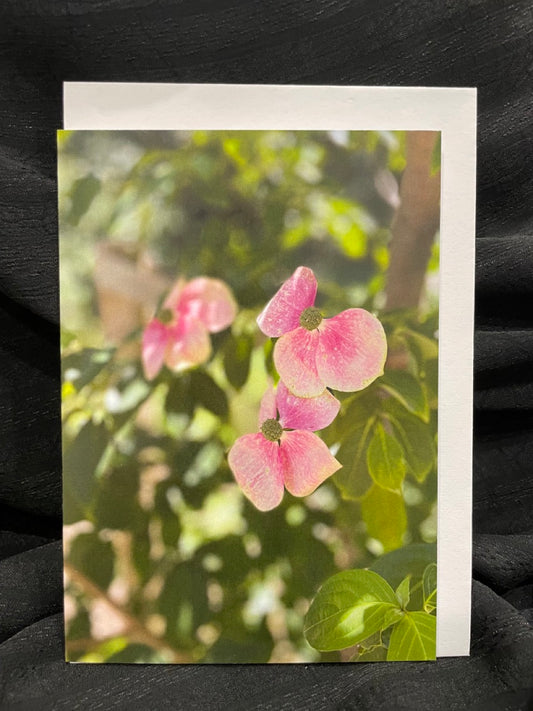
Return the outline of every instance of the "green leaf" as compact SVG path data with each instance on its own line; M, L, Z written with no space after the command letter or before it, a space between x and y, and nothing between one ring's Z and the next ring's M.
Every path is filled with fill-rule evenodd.
M367 529L368 536L379 540L382 544L385 551L389 551L402 545L407 525L407 519L405 505L402 496L374 484L373 486L361 501L361 513Z
M101 424L96 425L89 421L80 431L75 439L65 449L63 455L63 471L64 485L70 496L85 511L92 502L97 480L94 474L108 444L109 436L105 425Z
M68 635L67 646L70 641L89 638L91 634L91 623L88 609L79 605L76 611L75 617L70 620L68 627ZM66 653L70 656L68 648Z
M424 388L417 378L405 371L399 370L390 370L385 373L383 377L379 380L379 385L399 401L406 409L419 417L426 423L429 421L429 407L426 393Z
M172 644L177 644L184 648L192 648L197 642L193 637L198 626L206 622L209 617L207 593L207 574L197 561L192 560L183 563L179 563L167 574L163 588L158 598L159 612L167 619L167 627L166 636Z
M406 470L406 465L401 447L393 436L387 432L379 421L375 426L367 450L367 466L371 477L380 487L393 491L400 491Z
M410 597L410 576L406 576L401 582L396 589L395 593L398 600L402 609L405 609L409 603Z
M426 568L436 560L437 550L436 544L432 543L416 543L407 545L400 549L388 553L382 556L372 564L371 569L386 579L393 588L396 588L407 575L414 581L422 578Z
M262 664L267 663L272 653L273 642L264 624L251 636L248 630L230 630L224 629L222 635L208 651L204 662L217 664L240 663L244 660L251 664Z
M165 410L169 413L174 413L185 414L191 416L194 410L194 406L189 389L189 380L187 376L176 376L170 382L165 402Z
M423 586L424 610L429 613L436 609L437 599L437 567L436 563L431 563L425 568L423 576Z
M225 373L229 381L234 388L239 389L244 386L248 378L250 367L250 361L253 345L253 339L246 334L236 337L230 334L226 340L224 348L223 359Z
M146 583L154 572L155 568L155 564L150 555L150 543L148 535L135 538L131 554L132 558L132 562L139 577L139 581L143 584Z
M423 373L424 377L424 383L428 394L429 404L432 409L436 409L438 404L438 358L426 360L424 367Z
M150 385L144 380L140 378L136 378L125 384L115 391L116 397L108 406L108 410L114 414L120 414L129 413L136 408L147 399L148 395L152 392Z
M369 651L383 644L383 635L381 630L380 630L359 643L358 647L359 646L362 650Z
M129 462L123 466L117 465L102 476L99 486L94 498L94 518L100 530L105 528L137 532L141 535L146 535L146 528L148 524L147 515L138 502L139 480L139 472L133 463Z
M344 252L347 256L353 259L360 259L365 256L367 249L367 239L366 234L360 226L354 223L352 223L348 231L343 234L341 240L341 245Z
M173 484L168 480L164 480L156 485L154 493L154 504L153 509L159 519L161 527L161 537L164 544L170 548L175 549L178 543L179 537L181 533L181 522L179 516L171 508L167 495L168 490Z
M398 332L398 333L404 337L408 344L409 348L415 357L419 365L422 365L426 360L438 358L438 343L436 339L432 338L413 330L405 328Z
M402 447L404 456L408 469L419 482L423 482L431 470L436 464L436 454L431 426L423 422L417 417L409 413L395 401L391 399L385 403L386 415L392 425L397 438Z
M365 423L349 433L336 454L337 460L342 464L342 468L335 474L334 480L345 499L357 499L364 495L373 483L369 475L367 464L367 450L372 431L372 419Z
M155 663L163 663L169 661L164 653L156 651L150 647L140 644L129 644L127 641L124 647L112 652L109 656L104 656L106 663L119 663L123 664L140 663L148 664ZM118 642L122 641L122 638L118 638ZM112 642L117 643L113 639Z
M217 385L210 375L200 370L191 371L190 380L190 393L195 403L200 405L214 414L223 418L227 417L228 411L228 404L226 395L223 389Z
M371 571L362 569L341 572L328 579L322 586L312 602L304 622L304 634L310 645L321 651L330 651L344 649L360 642L376 632L391 625L399 611L398 602L392 589L385 580Z
M265 369L268 375L272 378L274 383L278 383L279 377L273 359L274 339L270 338L264 343L263 350L264 355Z
M386 579L393 588L397 588L406 576L411 576L411 596L410 605L411 609L421 609L423 605L423 599L421 582L426 567L436 560L437 553L436 544L416 543L399 548L382 556L371 565L370 569L376 572Z
M75 181L70 191L71 205L67 218L68 222L73 226L77 226L80 220L89 208L93 200L99 192L101 184L99 179L92 174L89 174Z
M61 363L63 379L68 382L72 382L77 391L81 390L84 386L91 382L108 363L114 353L114 349L104 349L86 348L63 357Z
M103 590L106 590L112 580L114 571L114 556L112 544L109 541L105 542L100 539L96 533L84 533L77 536L72 543L70 549L68 556L68 563Z
M352 661L357 662L371 662L386 661L387 657L387 650L383 645L379 645L367 650L368 649L363 649L354 657Z
M406 612L403 617L394 627L391 634L387 656L387 661L420 661L436 659L436 618L424 612Z

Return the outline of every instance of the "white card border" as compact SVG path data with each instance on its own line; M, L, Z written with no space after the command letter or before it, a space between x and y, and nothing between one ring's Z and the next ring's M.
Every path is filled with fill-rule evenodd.
M470 644L472 522L472 428L473 394L474 262L476 176L476 90L471 88L296 86L209 84L174 84L67 82L64 86L64 128L73 130L282 129L332 130L438 130L442 132L441 232L439 349L438 564L437 657L468 655Z

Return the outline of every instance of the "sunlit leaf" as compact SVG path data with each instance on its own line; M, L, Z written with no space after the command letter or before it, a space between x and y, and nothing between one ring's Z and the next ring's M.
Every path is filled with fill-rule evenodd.
M350 227L347 232L343 234L341 242L344 253L349 257L353 259L359 259L365 256L367 249L367 241L366 234L360 226L354 223Z
M410 576L406 576L401 582L396 589L395 593L398 600L402 609L405 609L409 603L410 599Z
M309 238L310 234L309 226L307 222L302 221L298 224L286 230L283 236L283 246L288 250L294 249L304 243Z
M424 610L428 613L432 612L436 607L437 601L437 567L436 563L430 563L424 571L423 580Z
M368 570L351 570L339 573L328 579L322 586L314 599L306 616L304 626L305 637L311 646L322 651L344 649L358 643L378 631L384 629L394 622L399 611L398 602L391 587L378 575Z
M405 612L403 617L394 627L391 634L387 656L387 661L420 661L436 659L436 618L424 612Z
M366 526L368 536L376 539L382 544L385 552L395 549L402 545L407 525L407 518L404 501L401 495L382 488L375 483L361 502L361 513Z

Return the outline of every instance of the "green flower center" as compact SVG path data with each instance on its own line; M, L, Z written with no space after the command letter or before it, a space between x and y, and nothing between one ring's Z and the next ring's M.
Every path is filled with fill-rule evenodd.
M319 326L323 319L322 315L319 309L315 307L309 307L304 310L301 314L299 320L300 326L310 331L315 330Z
M174 314L172 310L167 308L162 308L157 315L159 319L163 324L168 325L172 322L174 318Z
M278 420L271 418L263 422L261 426L261 431L265 438L270 441L274 442L279 440L282 434L283 429Z

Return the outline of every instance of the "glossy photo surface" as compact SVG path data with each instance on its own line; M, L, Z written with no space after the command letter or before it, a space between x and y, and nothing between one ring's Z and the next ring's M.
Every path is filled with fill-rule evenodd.
M61 301L63 464L66 659L95 663L285 663L432 660L436 652L437 578L437 454L440 183L440 133L427 131L79 131L58 132Z

